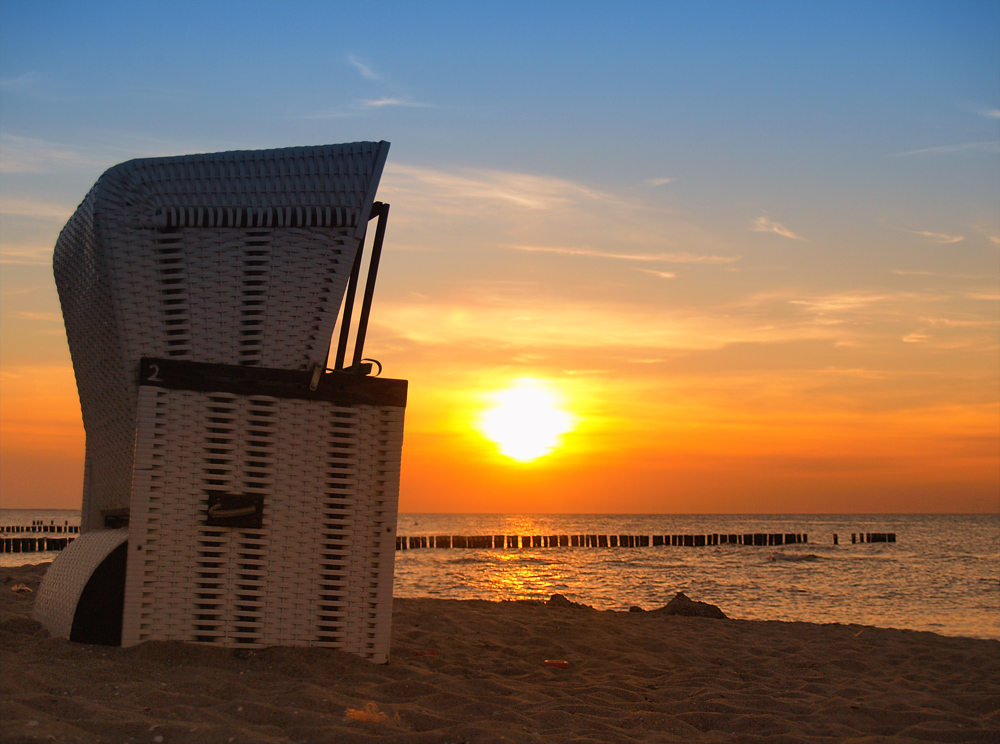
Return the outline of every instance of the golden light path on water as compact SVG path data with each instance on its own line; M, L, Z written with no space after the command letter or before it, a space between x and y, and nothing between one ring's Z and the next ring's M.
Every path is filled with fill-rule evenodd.
M547 561L540 560L533 562L527 562L519 555L501 555L488 579L491 588L496 597L520 597L539 592L546 594L557 593L561 587L564 591L563 583L556 580L560 577L552 575L553 565Z

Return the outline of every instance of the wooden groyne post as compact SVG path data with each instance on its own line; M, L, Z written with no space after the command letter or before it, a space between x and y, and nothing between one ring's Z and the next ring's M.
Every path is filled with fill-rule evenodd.
M851 540L852 544L857 542L862 543L896 543L896 533L851 533Z

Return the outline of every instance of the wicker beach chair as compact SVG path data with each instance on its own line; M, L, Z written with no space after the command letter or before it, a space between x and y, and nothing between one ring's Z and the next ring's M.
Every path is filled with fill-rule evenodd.
M389 145L384 142L132 160L103 174L66 226L55 247L54 266L87 434L81 536L60 555L39 591L35 616L64 638L70 625L87 626L86 616L69 622L65 615L91 577L109 574L102 566L127 541L120 633L122 646L149 640L179 640L235 646L316 645L339 647L384 662L388 651L398 485L407 382L367 376L362 351L388 206L373 200ZM344 364L367 225L377 216L378 222L352 363ZM338 314L343 326L333 372L326 369Z

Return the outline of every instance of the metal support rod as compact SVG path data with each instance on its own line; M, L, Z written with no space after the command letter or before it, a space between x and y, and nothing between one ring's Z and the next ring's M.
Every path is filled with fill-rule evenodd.
M351 272L345 299L341 325L341 329L334 369L343 369L347 346L353 307L360 273L364 244L364 237L359 244Z
M377 213L378 219L369 266L368 274L355 343L353 365L359 365L363 356L363 350L373 297L379 262L383 244L389 209L389 205L381 202L375 202L372 210L373 214Z

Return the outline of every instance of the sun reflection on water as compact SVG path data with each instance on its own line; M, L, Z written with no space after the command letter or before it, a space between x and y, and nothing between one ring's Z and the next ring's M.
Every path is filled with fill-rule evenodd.
M508 600L547 597L566 587L563 574L559 570L559 564L535 555L527 554L497 553L490 571L483 576L485 586L495 598Z

